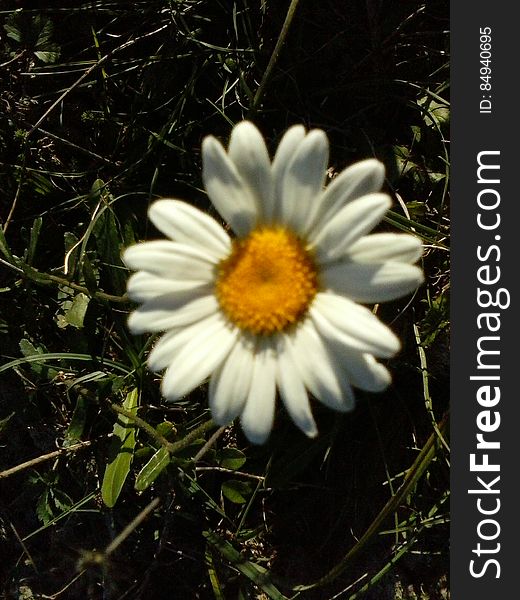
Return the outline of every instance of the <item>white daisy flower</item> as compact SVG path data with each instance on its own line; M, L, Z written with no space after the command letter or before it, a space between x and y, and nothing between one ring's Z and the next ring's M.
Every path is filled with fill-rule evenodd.
M203 180L210 199L235 236L231 237L213 218L182 201L165 198L154 203L148 212L152 223L170 240L152 241L135 245L124 252L124 262L136 272L128 282L129 297L142 305L129 316L129 328L135 333L166 331L149 354L148 365L154 372L166 369L162 382L163 397L174 402L209 378L209 403L214 421L223 426L239 416L244 433L252 443L263 444L272 429L277 391L294 423L311 438L317 434L308 394L334 410L349 411L354 407L353 386L373 393L385 389L392 379L387 369L375 359L392 357L400 348L399 340L368 308L360 305L392 300L412 292L423 280L422 270L412 264L422 255L421 242L413 235L386 233L366 234L380 222L392 201L380 191L384 178L384 166L372 158L348 167L324 189L328 157L328 139L322 130L305 131L302 126L292 126L282 138L272 163L260 131L246 120L233 128L227 152L215 137L206 137L202 144Z

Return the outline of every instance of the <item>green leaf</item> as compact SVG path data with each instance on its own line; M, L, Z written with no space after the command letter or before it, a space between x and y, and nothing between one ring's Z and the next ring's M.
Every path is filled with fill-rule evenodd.
M17 22L17 17L16 13L12 13L8 18L6 23L4 24L4 28L7 33L7 37L17 42L21 42L22 37L22 33L20 28Z
M246 482L235 480L228 480L222 484L222 493L227 499L233 503L238 504L243 504L247 502L247 498L251 493L252 489L250 484Z
M84 430L87 415L88 399L85 395L80 393L77 398L75 408L69 425L66 431L64 440L63 447L67 447L79 441L80 440Z
M225 600L223 593L222 586L219 579L217 570L216 570L211 549L208 544L206 545L205 558L205 562L207 567L208 573L212 588L213 595L216 600Z
M126 288L127 275L121 260L121 239L117 223L114 214L110 208L106 208L99 216L93 229L93 233L96 243L98 255L103 258L103 270L105 274L105 279L109 279L112 289L119 294L123 293Z
M16 262L10 250L6 240L4 232L2 227L0 225L0 251L10 263L15 264L16 264Z
M156 426L156 432L169 440L169 439L175 435L176 429L174 425L169 421L163 421Z
M243 466L247 459L244 453L238 449L229 447L223 449L218 452L216 457L221 466L228 469L236 470Z
M88 288L89 292L94 293L98 290L98 273L94 269L91 262L86 254L84 253L81 268L82 273L85 283L86 287Z
M428 96L425 96L418 101L418 105L424 110L424 122L429 127L435 126L440 127L441 125L449 123L450 117L450 110L446 103L440 103L436 101Z
M24 356L30 356L41 353L42 351L37 349L30 341L24 338L22 338L19 343L19 346L21 351Z
M57 489L51 489L50 494L52 498L53 503L58 510L62 511L68 511L73 504L73 502L69 495Z
M46 526L54 516L48 500L49 500L49 490L45 490L38 499L36 507L36 513L39 520Z
M35 56L43 62L48 64L49 63L53 63L57 61L60 55L60 52L57 46L51 45L57 49L52 50L42 51L34 51Z
M92 199L94 201L98 201L100 198L102 193L105 189L106 185L103 180L98 178L94 182L91 187L89 194L89 199Z
M29 243L27 251L26 262L30 265L32 264L34 257L37 244L43 221L41 217L37 217L34 221L31 230Z
M30 177L30 181L34 189L34 191L44 196L50 194L54 190L54 186L51 180L43 174L39 173L32 172Z
M171 461L171 456L166 447L161 447L150 459L143 467L137 476L135 484L135 489L138 491L143 491L149 487L158 476L168 465Z
M49 46L53 33L53 24L51 20L41 15L37 15L34 20L33 23L34 28L37 33L37 37L35 45L37 49L45 48Z
M118 498L129 472L136 441L135 434L135 426L130 418L123 415L118 415L118 419L115 424L113 431L114 437L111 449L113 457L107 465L102 484L102 498L104 503L110 508L114 506ZM122 407L134 414L137 412L138 394L138 389L134 388L131 392L128 393Z
M19 347L22 354L27 358L43 355L45 354L45 349L35 347L29 340L22 338L19 343ZM35 362L31 367L32 371L37 375L50 380L57 376L59 371L53 368Z
M66 312L64 316L66 323L80 329L83 327L84 319L90 300L89 296L81 292L75 296L71 306Z

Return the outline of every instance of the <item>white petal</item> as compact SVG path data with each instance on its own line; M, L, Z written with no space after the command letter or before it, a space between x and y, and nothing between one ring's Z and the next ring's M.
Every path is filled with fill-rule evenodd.
M204 291L202 296L190 291L163 295L150 299L129 315L128 326L134 335L146 332L157 332L188 325L213 314L219 310L219 306L215 296Z
M328 160L328 140L324 132L320 130L311 130L297 148L285 171L282 183L280 214L282 222L292 227L296 232L304 233L307 225L311 219L317 207L318 200L322 192Z
M379 392L384 390L391 382L391 376L387 369L381 364L377 362L373 356L365 353L361 353L329 340L326 344L328 352L337 361L341 363L352 385L360 389L371 392Z
M320 229L343 207L348 203L363 196L374 193L379 191L383 185L385 172L384 165L375 159L368 159L356 163L342 171L327 187L320 199L320 203L314 219L311 234Z
M140 271L131 275L127 283L127 291L130 298L136 302L144 302L158 296L170 293L192 290L196 293L202 291L203 286L207 289L207 293L211 293L211 287L206 283L195 281L183 281L168 279L154 275L145 271Z
M321 271L321 283L324 288L346 296L355 301L365 303L373 303L389 301L403 296L415 290L423 281L423 273L418 267L404 263L394 262L388 262L381 264L362 264L349 262L329 265Z
M208 319L194 323L190 326L169 331L160 337L153 347L147 359L147 365L150 370L157 373L168 367L171 363L177 352L193 337L193 333L199 328L204 328Z
M233 162L240 176L255 198L260 217L266 216L270 217L272 213L273 197L273 187L270 158L263 137L257 128L251 122L243 121L233 128L228 149L228 155Z
M131 270L143 270L168 279L205 282L209 283L214 279L215 261L211 255L191 246L165 240L157 240L134 245L125 250L123 257L125 263Z
M274 204L272 216L277 220L280 215L282 196L282 186L285 173L288 165L290 161L296 153L298 147L305 137L305 128L301 125L294 125L288 129L282 138L278 146L272 165L272 170L274 185Z
M161 199L150 206L149 216L156 228L173 240L194 246L206 252L211 253L217 262L229 253L231 246L229 237L223 228L211 217L200 210L182 201L166 199Z
M226 358L234 343L238 334L236 329L232 329L225 323L221 321L221 328L217 331L199 328L196 333L179 351L174 357L164 376L161 387L164 397L169 400L174 401L187 394L202 383Z
M280 336L278 345L277 378L279 391L285 406L294 423L309 437L315 437L318 432L311 410L310 404L307 392L300 373L293 360L290 352L286 347L287 336Z
M371 235L365 236L358 240L348 248L347 257L354 261L364 263L380 263L390 261L395 262L414 263L421 257L423 250L421 240L416 236L407 234L385 233L376 233Z
M383 324L370 310L346 298L330 293L323 292L317 294L310 311L310 315L319 333L326 338L336 341L361 352L373 354L379 357L390 357L396 354L400 348L399 340L388 327Z
M311 244L316 247L319 256L322 261L334 259L344 254L350 246L379 223L391 205L391 201L388 195L378 193L365 196L349 203L341 210L313 236L308 237Z
M255 444L261 444L265 442L271 431L273 425L275 405L276 385L276 361L275 352L270 340L260 340L258 348L255 355L250 388L245 407L241 416L241 424L245 434L249 441Z
M302 323L294 333L287 336L287 347L306 387L314 397L325 405L334 410L345 412L353 409L355 402L354 395L342 364L333 353L329 352L310 319Z
M155 372L158 372L169 366L179 351L192 339L199 336L204 332L208 335L217 335L223 326L224 320L220 312L209 316L186 327L175 329L166 333L156 342L149 355L147 361L149 369Z
M384 365L378 363L372 355L364 354L360 356L358 355L351 356L346 364L346 369L352 379L352 384L360 389L372 392L380 392L386 389L391 382L391 375Z
M237 235L246 235L254 226L258 217L258 208L253 195L246 184L240 176L234 164L227 155L222 146L214 137L209 136L204 139L202 146L203 170L202 174L206 190L212 202L221 215L229 224Z
M220 425L226 425L241 413L250 390L254 360L253 349L251 344L241 335L227 358L211 377L209 389L209 404L213 420Z

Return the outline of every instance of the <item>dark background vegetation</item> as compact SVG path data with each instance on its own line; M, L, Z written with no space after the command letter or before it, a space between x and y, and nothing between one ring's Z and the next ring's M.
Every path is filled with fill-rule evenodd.
M254 100L282 28L289 2L269 0L29 1L0 3L0 218L5 233L0 264L0 365L0 471L82 441L89 444L0 478L0 589L4 598L277 598L259 574L264 567L278 592L292 598L294 586L315 582L337 564L358 541L392 495L432 434L436 449L422 476L335 580L299 594L304 599L448 599L448 453L436 428L448 406L447 350L449 125L448 0L384 2L380 0L301 0L277 62L255 107ZM117 417L110 404L121 404L131 389L139 390L140 416L174 442L207 418L205 389L176 405L163 405L156 377L143 367L149 339L131 337L124 326L131 305L105 296L122 297L128 275L119 257L123 247L156 234L145 218L149 202L159 196L180 197L211 211L200 178L200 142L209 132L225 141L234 123L248 117L262 130L272 151L287 126L297 123L326 130L331 143L331 176L355 160L375 156L384 162L394 207L384 228L413 231L424 239L426 283L414 297L379 307L379 314L402 337L404 350L389 365L395 381L384 395L361 394L356 412L341 417L315 405L321 435L316 442L304 439L281 410L268 445L250 448L238 427L229 427L196 465L191 460L205 440L197 440L174 459L147 490L135 492L135 476L154 451L154 440L138 429L132 468L113 509L104 504L99 491L111 450L110 439ZM156 497L161 503L113 552L105 552L108 545ZM51 353L53 358L32 363L23 359Z

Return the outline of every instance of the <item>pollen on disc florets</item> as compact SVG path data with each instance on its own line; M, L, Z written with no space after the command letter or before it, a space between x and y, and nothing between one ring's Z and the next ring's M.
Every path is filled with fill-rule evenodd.
M246 238L234 240L231 254L219 264L216 286L216 295L222 310L235 325L254 334L267 335L282 331L297 323L305 314L318 290L318 278L316 266L311 255L297 236L281 226L265 226L254 229Z

